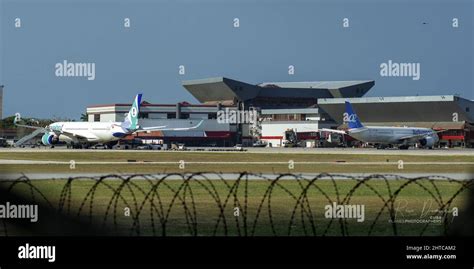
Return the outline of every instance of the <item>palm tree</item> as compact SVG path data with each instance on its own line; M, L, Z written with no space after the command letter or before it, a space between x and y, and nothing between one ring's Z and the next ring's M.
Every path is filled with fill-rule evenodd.
M82 113L80 119L80 120L86 122L84 121L88 121L88 115L86 113Z

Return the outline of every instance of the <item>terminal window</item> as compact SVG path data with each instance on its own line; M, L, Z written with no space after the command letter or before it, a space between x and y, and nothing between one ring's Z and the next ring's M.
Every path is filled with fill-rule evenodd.
M208 119L217 119L217 113L209 113L208 115Z

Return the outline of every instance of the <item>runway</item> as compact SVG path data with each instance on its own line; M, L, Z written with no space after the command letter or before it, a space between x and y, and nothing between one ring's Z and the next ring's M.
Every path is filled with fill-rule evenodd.
M398 162L390 161L294 161L293 164L298 165L386 165L393 166L398 165ZM79 165L165 165L174 164L178 165L182 162L176 161L75 161L74 164ZM223 162L215 161L182 161L186 164L219 165L268 165L277 164L288 165L289 161L276 161L272 162L260 161L221 161ZM14 165L18 164L27 165L39 165L44 164L63 165L70 165L71 161L31 160L10 160L0 159L0 165ZM470 165L474 168L474 162L465 162L427 161L404 161L403 165Z

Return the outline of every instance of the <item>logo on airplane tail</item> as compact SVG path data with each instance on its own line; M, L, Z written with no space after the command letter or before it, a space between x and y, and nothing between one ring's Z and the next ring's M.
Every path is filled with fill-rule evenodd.
M131 115L132 117L136 117L137 115L137 111L136 107L132 107L131 111Z
M353 110L352 106L350 102L346 101L345 104L345 111L347 111L343 114L344 122L348 123L348 127L351 129L358 128L364 127L363 126L359 119L357 115Z
M358 119L357 115L355 114L353 114L349 115L348 113L344 113L343 116L343 118L344 122L349 123L349 122L352 123L356 123Z
M134 131L134 130L138 129L138 117L141 101L142 94L137 94L132 105L131 109L129 110L128 114L125 119L121 126L121 127L125 128L130 131Z

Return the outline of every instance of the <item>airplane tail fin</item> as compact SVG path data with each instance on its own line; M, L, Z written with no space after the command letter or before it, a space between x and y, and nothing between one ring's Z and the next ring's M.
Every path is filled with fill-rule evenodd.
M135 98L131 108L128 113L125 119L122 123L121 126L126 129L130 131L134 131L138 129L138 120L140 109L142 94L137 94Z
M364 127L362 123L360 121L357 115L354 111L350 102L346 101L345 104L345 109L346 115L345 120L348 124L348 127L351 129Z

